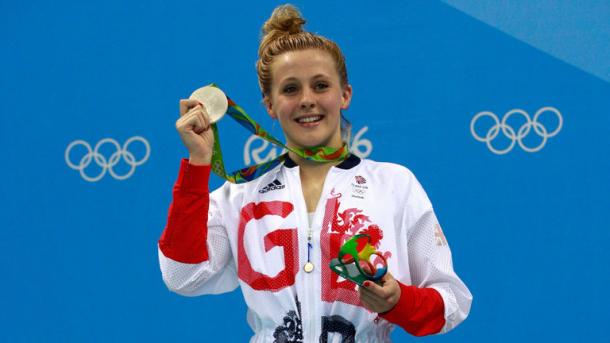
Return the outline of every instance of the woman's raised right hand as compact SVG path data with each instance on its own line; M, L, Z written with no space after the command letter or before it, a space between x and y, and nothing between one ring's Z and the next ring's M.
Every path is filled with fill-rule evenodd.
M214 141L214 135L210 123L209 117L204 107L196 100L180 99L180 117L176 122L176 128L184 144L189 152L189 160L191 164L202 165L210 165L213 151Z

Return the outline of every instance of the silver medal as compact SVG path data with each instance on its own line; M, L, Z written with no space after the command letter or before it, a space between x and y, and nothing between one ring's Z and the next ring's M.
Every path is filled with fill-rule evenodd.
M228 101L226 96L223 91L216 87L211 86L207 85L194 91L191 95L189 99L196 100L202 104L205 108L208 115L211 123L215 123L223 117L226 112L228 108Z
M313 271L314 270L314 266L313 263L309 262L307 262L304 266L303 268L305 272L309 273Z

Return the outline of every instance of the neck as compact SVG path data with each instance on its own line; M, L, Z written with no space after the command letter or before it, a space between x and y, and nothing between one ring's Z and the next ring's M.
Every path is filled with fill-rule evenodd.
M308 160L297 155L289 151L289 156L299 167L302 180L303 179L313 179L324 180L325 177L330 168L337 165L343 161L316 162Z
M333 165L335 166L342 162L342 160L323 162L311 161L300 156L293 152L289 151L289 156L299 167L302 181L309 180L324 180L327 173ZM345 144L340 139L338 135L332 142L327 142L326 146L338 149ZM288 140L286 145L291 148L304 149L304 148Z

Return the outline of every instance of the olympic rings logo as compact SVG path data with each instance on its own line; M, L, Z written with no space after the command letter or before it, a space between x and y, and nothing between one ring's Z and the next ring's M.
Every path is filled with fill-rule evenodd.
M561 114L555 107L543 107L536 112L532 120L526 111L519 109L514 109L506 113L500 122L498 118L494 113L487 111L483 111L475 115L472 119L470 125L470 129L473 136L476 140L485 143L491 152L500 155L505 154L511 151L517 142L524 151L532 153L541 150L546 144L548 139L558 134L562 127L563 123L563 119ZM477 134L475 130L475 125L481 118L486 116L492 118L495 124L489 129L484 137ZM548 112L556 115L558 122L557 127L551 132L542 124L538 121L541 115ZM500 132L512 142L504 149L499 149L493 146L492 142L498 136ZM542 138L539 144L532 147L526 146L523 140L532 131L532 127L535 133ZM527 121L516 130L506 123L512 115L521 115Z
M105 138L99 141L92 150L90 143L82 140L75 140L68 145L65 151L65 161L69 167L79 171L84 180L91 182L99 181L108 171L111 176L118 180L124 180L130 177L135 171L136 167L141 165L147 161L150 155L150 146L148 142L145 138L139 136L135 136L128 139L121 147L116 140L109 138ZM129 146L134 142L139 142L145 146L145 156L137 161L133 153L129 151ZM80 160L78 164L73 162L70 157L73 149L78 146L83 146L87 152ZM92 176L86 174L85 169L94 161L101 169L98 175ZM122 175L117 174L113 168L123 159L130 169ZM111 144L116 151L112 153L108 159L99 152L101 147L106 144Z

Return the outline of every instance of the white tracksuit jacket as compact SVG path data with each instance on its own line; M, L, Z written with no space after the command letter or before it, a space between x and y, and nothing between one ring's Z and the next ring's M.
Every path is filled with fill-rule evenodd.
M239 185L227 183L210 194L207 243L209 260L199 263L182 263L166 257L159 249L160 265L164 281L170 290L188 296L229 292L240 286L249 309L247 319L255 334L249 342L390 342L389 334L394 325L364 308L358 301L357 285L336 276L329 268L330 259L335 258L341 245L354 234L368 232L377 237L377 250L387 258L389 272L401 283L422 288L432 288L439 292L443 299L445 323L440 332L449 331L467 318L473 296L453 270L451 252L426 194L412 173L402 166L351 157L329 171L310 227L299 175L299 167L289 160L253 181ZM316 267L312 273L304 273L303 266L308 258L308 229L312 230L310 259Z

